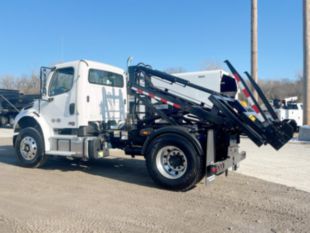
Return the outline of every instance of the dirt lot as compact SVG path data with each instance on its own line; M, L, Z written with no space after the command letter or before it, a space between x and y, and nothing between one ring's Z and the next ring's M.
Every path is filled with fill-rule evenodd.
M273 182L297 188L298 189L310 192L310 143L305 144L303 143L288 143L278 151L274 150L271 146L263 146L259 148L251 141L248 139L242 139L241 144L241 150L245 150L247 153L247 158L242 163L238 172L242 174L256 177L264 180Z
M77 164L66 159L50 159L44 169L28 169L17 166L13 150L10 144L11 139L0 138L0 232L310 232L310 193L281 185L234 173L227 178L219 177L212 185L207 188L202 184L185 193L162 190L155 186L147 173L143 160L132 159L122 156L113 157L94 165Z

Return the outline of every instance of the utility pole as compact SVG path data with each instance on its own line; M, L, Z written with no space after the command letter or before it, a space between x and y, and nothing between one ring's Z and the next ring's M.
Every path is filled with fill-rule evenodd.
M257 25L257 0L251 0L251 75L255 81L256 82L258 82L258 77L257 58L257 53L258 49L257 42L257 36L258 32ZM256 100L257 98L258 100L258 95L252 86L252 88L253 94Z
M304 42L304 67L303 78L304 82L303 89L303 121L304 125L309 125L310 127L310 0L304 0L303 12Z

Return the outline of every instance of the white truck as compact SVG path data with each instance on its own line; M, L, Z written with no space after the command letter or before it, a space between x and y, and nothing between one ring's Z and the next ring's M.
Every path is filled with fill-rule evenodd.
M84 160L96 160L109 156L109 151L115 148L124 150L126 154L133 156L140 155L145 157L148 171L153 180L158 184L166 188L174 190L188 190L204 177L207 183L214 180L215 176L223 173L227 173L229 168L237 169L240 161L246 157L244 152L239 153L238 146L241 134L245 134L259 146L269 143L276 149L281 148L292 136L292 128L288 122L282 122L277 119L267 119L264 123L248 117L245 110L236 99L231 98L237 90L234 78L242 78L227 60L226 63L233 72L233 76L227 74L216 72L215 84L211 84L214 80L204 82L202 86L200 81L191 81L153 69L149 66L142 64L128 67L128 72L110 65L86 60L80 60L56 65L50 68L46 67L41 67L41 97L30 106L22 110L17 116L15 121L13 142L18 159L23 166L32 167L41 167L49 156L61 156L77 158ZM193 91L200 92L200 96L192 96Z
M295 97L288 97L281 101L279 100L274 100L274 105L275 111L277 114L280 120L294 120L296 123L297 127L296 129L303 125L303 104L298 102L297 103L298 98L297 96Z

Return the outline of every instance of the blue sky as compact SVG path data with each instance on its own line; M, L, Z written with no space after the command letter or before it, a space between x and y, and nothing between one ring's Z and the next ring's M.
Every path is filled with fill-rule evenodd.
M188 71L194 71L202 68L205 63L220 63L227 58L241 71L250 70L250 0L153 0L132 0L88 1L32 0L22 1L22 0L1 1L0 14L0 75L9 74L17 75L28 74L39 69L40 65L47 65L62 61L74 60L82 58L100 61L125 68L127 56L133 56L135 62L145 62L158 69L164 69L172 67L182 67ZM287 78L292 79L296 78L296 74L302 70L302 0L258 0L259 43L258 64L260 78L275 79Z

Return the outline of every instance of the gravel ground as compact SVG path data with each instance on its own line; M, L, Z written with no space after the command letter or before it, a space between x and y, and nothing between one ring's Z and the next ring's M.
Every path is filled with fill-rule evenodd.
M1 128L0 129L0 138L8 138L13 136L13 129Z
M294 143L288 143L278 151L274 150L271 146L263 146L259 148L249 139L243 138L241 141L241 150L247 151L247 158L242 163L238 172L242 174L256 177L264 180L286 185L305 191L310 192L310 144Z
M0 188L0 232L169 232L309 232L310 226L310 194L293 188L230 172L228 179L222 176L207 188L202 184L187 192L173 192L161 189L155 186L147 173L143 159L133 159L119 155L92 165L80 164L61 158L55 159L51 158L43 169L28 169L17 166L13 150L10 144L11 139L0 138Z

